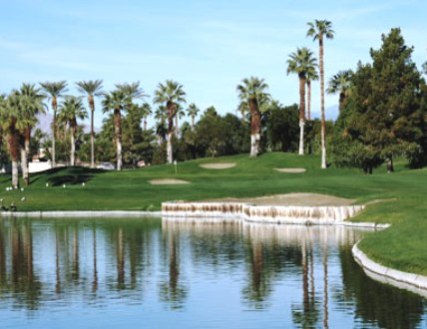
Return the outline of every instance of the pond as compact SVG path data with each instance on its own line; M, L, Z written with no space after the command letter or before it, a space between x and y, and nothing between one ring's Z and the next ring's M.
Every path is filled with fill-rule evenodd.
M63 219L51 220L1 219L0 224L0 322L2 328L230 328L427 328L427 301L417 295L375 282L368 278L351 257L351 247L366 232L342 227L251 225L238 223L194 224L157 219Z

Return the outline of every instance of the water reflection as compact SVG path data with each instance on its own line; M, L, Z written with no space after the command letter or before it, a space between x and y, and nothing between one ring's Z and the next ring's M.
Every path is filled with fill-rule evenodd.
M258 310L267 316L258 315L249 322L250 326L313 328L355 327L416 328L426 325L426 303L422 298L407 292L379 284L367 278L351 257L350 247L360 237L362 232L340 227L268 226L254 224L226 223L210 224L138 219L126 220L21 220L1 219L0 224L0 307L3 311L0 315L1 322L17 324L23 317L12 317L14 310L22 309L42 315L53 310L65 317L69 316L65 309L70 305L84 309L94 318L100 309L125 308L128 313L135 308L132 318L147 319L149 312L166 317L176 311L183 312L189 320L184 327L191 327L197 318L215 322L215 327L228 327L229 321L236 323L252 317L245 310Z

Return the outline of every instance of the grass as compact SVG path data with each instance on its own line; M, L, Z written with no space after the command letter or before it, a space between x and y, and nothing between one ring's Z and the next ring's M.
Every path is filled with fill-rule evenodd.
M385 168L380 168L372 175L366 175L355 169L330 168L326 170L319 169L320 159L314 156L302 156L280 153L269 153L252 160L246 155L241 155L212 159L202 159L178 164L178 173L172 165L155 166L148 168L118 172L109 172L79 168L70 168L56 169L40 174L32 175L32 185L23 191L6 192L5 188L10 185L10 176L0 176L0 195L6 206L15 203L19 211L44 210L159 210L162 201L179 200L199 200L226 197L248 197L297 192L314 192L355 199L360 203L381 200L370 204L364 212L352 220L394 224L391 228L385 231L368 234L361 243L360 248L375 260L385 265L401 270L427 275L427 201L427 170L407 170L402 162L396 163L396 173L387 174ZM199 168L199 164L212 162L235 162L238 166L225 170L211 170ZM189 185L150 185L149 179L174 178L190 181ZM306 168L308 172L301 174L288 174L276 172L273 168L281 167ZM20 201L25 195L25 201Z

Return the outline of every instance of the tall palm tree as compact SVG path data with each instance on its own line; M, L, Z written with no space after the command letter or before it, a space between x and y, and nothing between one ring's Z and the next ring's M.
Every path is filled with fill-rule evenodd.
M102 86L103 80L89 80L87 81L82 81L76 82L77 87L80 92L87 95L88 104L91 112L91 136L90 140L91 146L91 168L95 167L94 141L94 122L95 102L94 98L98 96L103 96Z
M160 83L155 91L154 102L160 104L164 104L167 113L167 117L168 123L166 140L167 142L167 163L171 164L173 161L172 138L174 130L174 118L177 112L178 106L181 103L185 103L186 101L185 96L186 94L183 89L182 85L175 81L170 80L166 80L164 84Z
M12 163L12 187L17 189L19 185L18 166L19 142L19 132L16 126L19 113L19 109L21 105L22 100L22 96L15 90L6 98L3 94L0 98L0 122L3 130L7 136L7 140L9 153L11 157Z
M114 119L115 140L116 144L116 155L117 159L116 168L119 172L122 168L123 161L122 156L122 142L121 111L125 110L131 107L134 99L139 99L147 96L146 95L140 86L140 82L129 83L116 84L116 89L110 93L106 94L102 102L103 109L104 113L106 112L113 111Z
M18 92L21 98L20 106L18 110L18 117L16 126L21 135L22 146L21 149L21 166L24 183L28 186L29 184L29 174L28 159L30 151L31 130L37 123L37 115L41 113L45 113L45 108L43 102L44 97L39 89L33 84L28 84L24 83Z
M326 169L327 168L326 145L326 126L325 109L324 94L325 90L324 83L324 38L329 39L333 39L335 33L332 29L332 22L325 20L317 20L308 23L309 28L307 32L307 36L313 37L313 41L318 40L319 44L319 58L320 80L321 107L321 147L322 151L321 168Z
M116 145L116 168L119 172L122 168L122 140L121 117L121 112L127 107L131 106L131 100L130 96L121 90L117 89L105 95L104 99L102 100L103 112L105 113L113 110L114 120L115 141Z
M70 155L70 166L75 166L75 142L77 130L78 126L77 119L83 120L83 119L87 118L87 112L80 97L68 96L61 105L59 110L58 121L69 125L70 131L70 140L71 144Z
M180 119L185 116L185 112L181 104L177 104L176 108L175 121L175 135L178 136L179 130L179 119Z
M39 83L44 91L46 96L51 100L51 104L53 112L52 133L52 167L56 167L56 149L55 151L56 145L56 118L58 106L58 98L63 96L67 91L67 81L61 81L57 82L49 82Z
M329 81L328 87L326 91L330 94L334 94L339 93L339 111L343 110L344 104L346 99L349 95L352 83L351 78L353 74L352 70L347 70L343 71L340 71L332 77Z
M318 67L313 65L307 72L306 78L307 92L307 120L311 120L311 82L313 81L317 81L319 78L317 68Z
M143 125L144 131L147 130L147 118L152 114L152 110L150 104L148 103L143 103L140 108L142 115L143 121Z
M187 114L191 119L191 125L193 129L195 125L195 119L197 116L200 110L199 109L194 103L192 103L188 106L187 110Z
M271 96L265 91L268 89L268 84L264 80L257 77L251 77L242 80L242 83L237 86L237 90L240 98L242 102L247 102L251 117L251 145L250 156L255 157L259 154L260 150L261 128L261 113L260 109L263 105L267 103Z
M307 73L313 69L317 65L316 60L313 56L313 53L309 49L304 47L305 48L298 48L296 52L291 53L287 62L288 66L287 69L287 73L296 73L299 78L299 96L300 100L299 109L300 110L299 117L300 134L299 145L299 155L304 155L304 137L305 115L305 88L307 80Z

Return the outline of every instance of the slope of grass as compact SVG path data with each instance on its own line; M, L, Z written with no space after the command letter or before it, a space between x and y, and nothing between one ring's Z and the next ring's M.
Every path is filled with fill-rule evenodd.
M5 188L10 185L10 176L0 176L0 197L6 207L15 202L19 211L44 210L159 210L162 201L179 200L199 200L226 197L249 197L294 192L315 192L356 199L359 204L377 200L385 200L370 204L367 210L353 220L393 224L392 228L385 231L370 234L361 242L361 249L374 259L385 265L399 269L427 275L427 201L427 170L407 170L402 163L398 164L396 172L388 175L383 167L368 176L355 169L330 168L326 170L319 169L320 158L313 156L301 156L279 153L269 153L252 160L246 155L241 155L212 159L202 159L178 164L177 173L172 165L155 166L148 168L118 172L109 172L79 168L70 168L56 169L32 176L32 185L23 191L6 192ZM149 179L176 178L191 181L189 185L150 185ZM199 164L213 162L236 162L236 167L224 170L211 170L200 168ZM287 174L276 172L273 168L302 167L308 169L305 174Z

